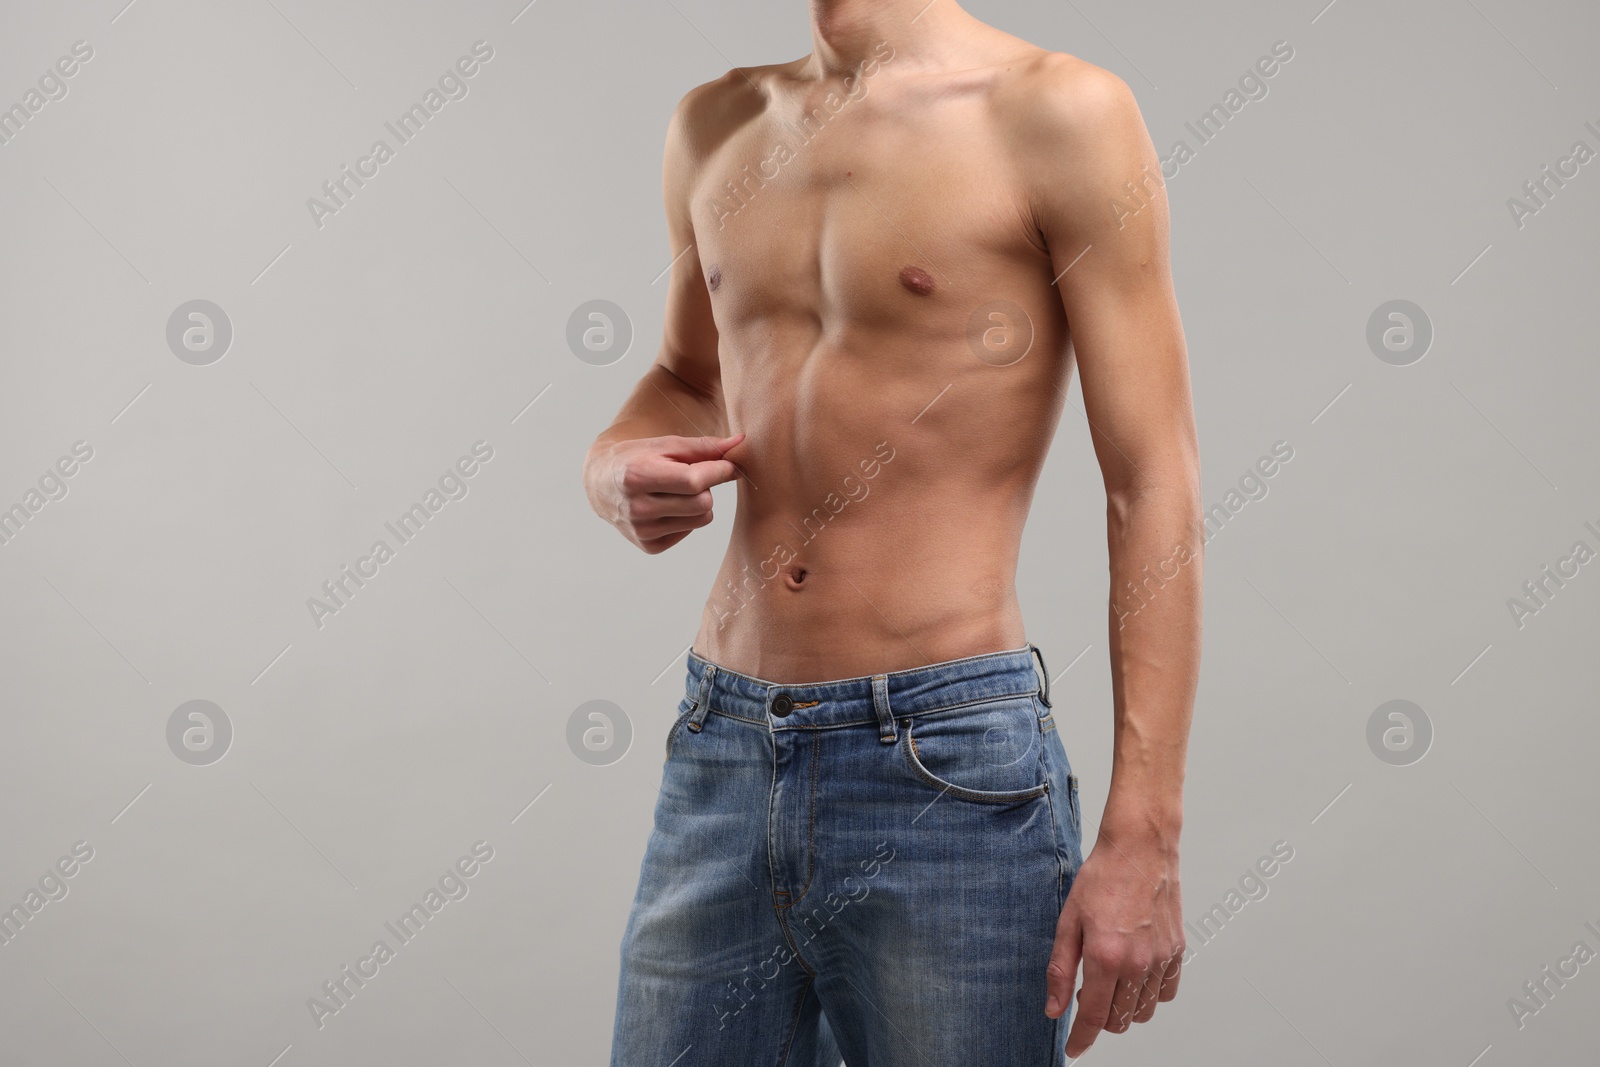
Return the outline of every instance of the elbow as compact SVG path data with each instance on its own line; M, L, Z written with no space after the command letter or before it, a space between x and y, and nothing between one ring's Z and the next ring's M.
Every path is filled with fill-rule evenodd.
M1199 524L1204 513L1201 501L1199 468L1197 460L1186 460L1157 471L1147 466L1142 474L1121 481L1108 483L1106 487L1108 524L1114 529L1124 530L1147 517L1163 526L1174 524L1191 527Z

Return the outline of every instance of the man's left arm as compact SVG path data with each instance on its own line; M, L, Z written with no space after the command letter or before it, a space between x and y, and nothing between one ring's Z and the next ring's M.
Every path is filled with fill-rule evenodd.
M1109 792L1097 840L1080 870L1061 916L1047 979L1047 1015L1058 1016L1069 1006L1080 961L1084 977L1067 1055L1080 1056L1103 1030L1119 1033L1153 1015L1157 1003L1175 997L1185 948L1178 876L1178 846L1186 749L1200 657L1202 550L1199 465L1186 351L1170 274L1167 204L1160 165L1132 93L1117 76L1077 60L1052 55L1041 74L1021 130L1033 218L1049 249L1080 372L1084 406L1106 490L1110 590L1108 621L1114 709L1114 749Z

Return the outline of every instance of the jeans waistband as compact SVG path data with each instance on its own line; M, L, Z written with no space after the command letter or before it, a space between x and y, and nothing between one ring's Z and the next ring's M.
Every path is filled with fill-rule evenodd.
M691 649L688 653L686 696L693 706L688 728L698 731L708 711L769 724L773 730L833 728L878 722L882 740L895 740L894 720L1007 696L1027 697L1037 693L1049 708L1049 684L1041 651L1031 643L1018 649L975 655L900 671L821 682L794 684L777 683L736 672L706 660ZM1039 672L1032 666L1037 657Z

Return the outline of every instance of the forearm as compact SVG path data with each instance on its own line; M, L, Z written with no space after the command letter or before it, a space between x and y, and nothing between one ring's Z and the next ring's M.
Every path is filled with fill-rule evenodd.
M1175 853L1182 822L1182 794L1189 729L1200 659L1203 544L1197 491L1180 481L1179 487L1133 489L1108 494L1108 540L1111 580L1109 629L1115 723L1113 767L1102 831L1112 839Z
M727 420L719 390L708 391L692 386L657 361L642 375L612 423L596 439L590 451L621 441L668 435L691 436L727 436Z

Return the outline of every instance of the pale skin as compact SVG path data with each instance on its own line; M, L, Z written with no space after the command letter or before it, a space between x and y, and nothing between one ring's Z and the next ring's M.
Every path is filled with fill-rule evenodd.
M1178 868L1185 755L1200 655L1201 553L1198 457L1186 352L1168 261L1168 209L1158 160L1131 91L1112 73L988 27L946 0L812 0L813 53L792 63L736 70L685 95L669 124L662 174L672 265L660 353L586 457L584 480L593 509L643 551L659 554L712 521L712 486L737 480L737 506L729 546L693 647L710 661L775 682L801 683L893 671L1027 644L1014 581L1022 529L1075 365L1107 500L1114 741L1111 781L1099 830L1061 914L1040 1000L1052 1018L1079 999L1066 1053L1077 1058L1105 1031L1121 1033L1177 994L1184 950Z

